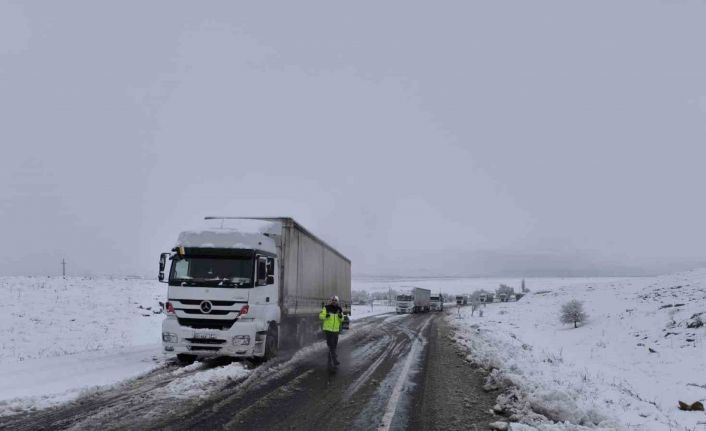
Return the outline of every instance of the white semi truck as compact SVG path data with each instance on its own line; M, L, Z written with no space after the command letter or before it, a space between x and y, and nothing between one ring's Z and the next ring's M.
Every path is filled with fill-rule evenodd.
M444 307L444 297L440 292L438 295L430 297L430 307L432 311L443 311Z
M405 294L401 294L396 297L396 311L398 314L403 313L413 313L430 311L430 290L415 287L411 289L409 293Z
M316 338L322 331L318 316L323 304L333 295L338 295L345 314L350 314L351 288L351 262L343 255L309 232L291 218L206 217L208 228L181 232L172 253L161 254L159 280L168 283L168 293L162 330L163 349L174 353L181 362L188 362L203 356L223 356L267 359L275 355L282 346L301 346ZM164 272L168 258L172 262L167 278Z

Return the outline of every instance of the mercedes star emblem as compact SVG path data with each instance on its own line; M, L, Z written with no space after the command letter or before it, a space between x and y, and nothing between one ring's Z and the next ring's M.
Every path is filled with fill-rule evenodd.
M213 305L212 304L210 301L203 301L202 303L201 301L200 307L201 311L206 314L210 313L212 310Z

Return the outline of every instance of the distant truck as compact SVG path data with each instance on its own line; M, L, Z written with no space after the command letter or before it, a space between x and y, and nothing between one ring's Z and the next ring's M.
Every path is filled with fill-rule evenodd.
M430 311L431 306L430 301L430 290L419 288L412 288L410 292L411 293L398 295L396 298L396 311L398 314L403 313L409 313L426 312Z
M442 294L438 294L437 296L431 296L430 299L430 307L432 311L443 311L444 307L444 298Z
M174 353L180 362L190 362L199 357L220 356L268 359L276 355L281 345L301 346L316 338L322 329L318 317L323 304L333 295L338 295L345 314L350 314L351 288L351 261L290 218L272 218L252 219L233 217L206 217L218 227L181 232L172 252L160 255L159 280L169 284L162 331L163 350ZM172 263L165 281L165 269L168 258Z
M468 296L464 295L459 295L457 296L456 297L456 304L458 305L462 305L464 306L468 304Z

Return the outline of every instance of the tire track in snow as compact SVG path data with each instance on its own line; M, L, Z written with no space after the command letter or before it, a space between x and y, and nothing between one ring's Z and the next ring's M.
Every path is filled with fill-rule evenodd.
M377 369L399 345L401 343L397 342L389 349L383 352L368 368L362 375L351 384L348 390L344 393L343 400L345 401L349 400L358 390L370 377Z
M414 338L402 370L392 391L383 416L381 425L378 427L378 431L389 431L391 425L405 385L408 380L410 370L413 362L418 359L422 351L426 341L422 334L431 321L432 317L431 315L420 328Z

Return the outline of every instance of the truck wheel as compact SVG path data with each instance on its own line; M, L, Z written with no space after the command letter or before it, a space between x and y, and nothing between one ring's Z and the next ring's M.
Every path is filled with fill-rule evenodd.
M264 359L269 360L273 358L277 355L278 349L278 329L276 324L270 324L267 331L265 348L265 352Z
M179 365L189 365L195 362L196 356L187 354L177 354L177 361Z

